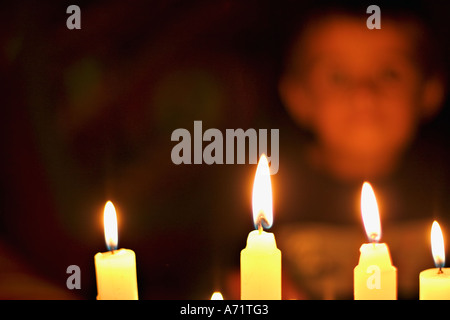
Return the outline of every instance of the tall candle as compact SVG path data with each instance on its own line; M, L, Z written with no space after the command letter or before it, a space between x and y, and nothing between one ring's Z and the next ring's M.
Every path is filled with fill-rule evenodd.
M115 209L113 203L109 201L105 204L104 217L105 241L107 246L110 251L102 253L97 253L94 258L95 262L97 289L98 293L97 300L138 300L136 265L136 257L134 251L127 249L121 249L117 250L118 239L117 220Z
M254 223L257 230L251 231L248 236L246 248L241 251L240 259L241 267L241 300L281 300L281 251L277 248L274 234L264 231L263 228L270 228L273 222L272 203L272 193L268 161L264 153L260 158L257 168L253 188L253 197L252 202Z
M437 221L434 221L432 225L431 234L431 239L432 253L436 268L433 268L422 271L419 276L420 289L419 300L450 300L450 268L444 268L445 262L445 253L443 235L440 227Z
M361 210L364 224L370 243L363 244L360 249L360 256L359 263L354 269L354 296L355 300L393 300L397 299L397 270L392 264L388 246L384 243L378 243L381 237L381 225L379 216L378 207L373 189L369 183L365 182L362 187L361 202Z

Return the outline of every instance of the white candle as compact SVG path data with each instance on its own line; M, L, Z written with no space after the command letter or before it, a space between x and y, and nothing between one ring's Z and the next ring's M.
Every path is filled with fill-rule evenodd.
M366 181L363 185L361 199L361 211L366 231L371 243L363 244L360 249L360 258L359 263L354 269L354 296L355 300L393 300L397 299L397 270L392 264L388 247L385 243L378 243L381 237L381 226L376 198L372 188Z
M441 229L437 221L434 221L432 225L431 236L432 253L436 268L433 268L422 271L419 276L420 288L420 292L419 296L420 300L450 300L450 268L444 268L445 262L445 252L443 236Z
M97 287L98 295L97 300L138 300L136 268L136 257L134 251L127 249L121 249L117 250L118 237L116 212L112 202L108 201L105 206L104 213L105 243L110 251L103 253L97 253L94 258L95 264Z
M269 167L267 157L263 154L260 158L255 176L253 191L253 217L255 225L258 230L251 231L248 236L246 248L241 251L241 300L281 300L281 251L277 248L274 234L263 231L263 227L270 228L273 222L272 203L272 194Z

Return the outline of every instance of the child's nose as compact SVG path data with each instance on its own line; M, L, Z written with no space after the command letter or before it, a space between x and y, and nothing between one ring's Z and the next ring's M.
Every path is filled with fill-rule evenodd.
M369 78L363 78L365 79L360 79L354 82L351 90L351 94L352 102L355 108L364 109L376 109L379 92L379 89L376 83L373 79Z

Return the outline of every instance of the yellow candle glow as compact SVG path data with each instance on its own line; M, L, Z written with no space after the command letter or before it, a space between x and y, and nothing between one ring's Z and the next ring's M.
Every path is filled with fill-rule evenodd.
M223 294L222 296L221 292L216 291L212 294L211 299L212 300L223 300Z
M104 218L105 240L107 246L110 251L103 253L97 253L94 258L95 264L97 287L98 294L97 297L98 300L138 300L136 268L136 259L135 254L132 250L126 249L121 249L117 250L118 239L117 220L115 209L112 202L108 201L105 206L104 213Z
M359 263L354 269L354 296L355 300L393 300L397 299L397 270L392 264L388 248L385 243L378 243L381 237L381 226L376 198L370 183L365 182L362 187L361 202L361 211L367 235L371 243L363 244L360 249L361 253Z
M441 229L437 221L434 221L432 225L431 234L431 239L432 253L436 268L433 268L422 271L419 276L420 288L420 292L419 296L420 300L450 300L450 268L444 268L445 262L445 252L443 236Z
M253 209L253 218L255 226L258 230L251 231L248 236L246 248L241 251L240 261L241 263L241 300L281 300L281 251L277 248L274 234L263 231L263 228L270 228L273 222L272 203L272 193L269 167L267 157L263 154L260 158L256 171L253 189L253 197L252 201Z

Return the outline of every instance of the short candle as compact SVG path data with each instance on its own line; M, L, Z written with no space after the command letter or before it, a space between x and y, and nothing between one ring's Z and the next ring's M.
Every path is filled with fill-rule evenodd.
M433 268L422 271L419 276L420 292L419 296L420 300L450 300L450 268L444 268L445 262L445 254L444 241L441 229L438 222L434 221L432 225L431 234L431 239L432 253L436 268Z
M248 236L246 248L241 251L240 261L241 265L241 300L281 300L281 251L277 248L274 234L264 231L262 227L270 228L273 222L272 205L272 193L268 161L264 153L260 158L254 180L252 206L253 204L253 217L255 226L257 230L251 231Z
M381 225L379 216L378 207L373 189L369 183L365 182L362 187L361 200L361 211L366 232L370 242L362 245L360 249L360 256L359 263L354 269L354 300L393 300L397 299L397 270L392 264L388 247L385 243L378 243L381 237Z
M105 206L104 213L105 243L110 251L102 253L97 253L94 258L95 262L97 289L98 293L97 300L138 300L138 295L136 269L136 257L134 251L127 249L121 249L117 250L118 237L116 212L112 202L108 201Z

